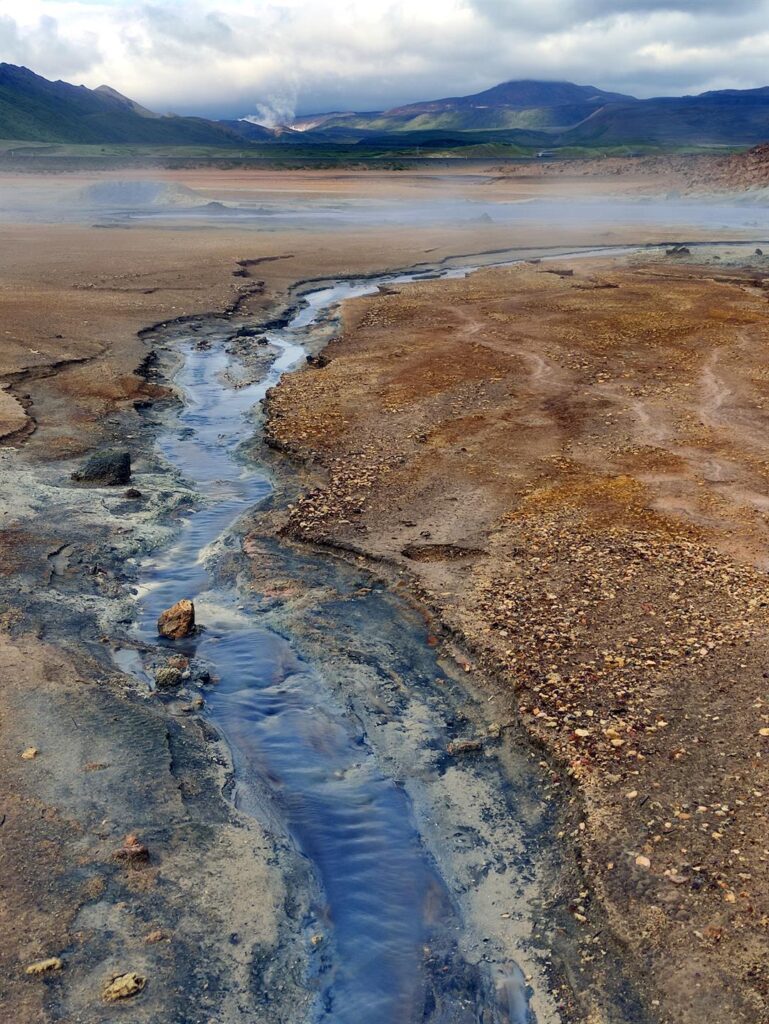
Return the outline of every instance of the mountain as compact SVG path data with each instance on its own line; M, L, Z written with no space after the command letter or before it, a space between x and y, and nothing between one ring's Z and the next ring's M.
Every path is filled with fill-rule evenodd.
M293 121L290 126L298 130L313 130L334 127L360 128L380 132L401 132L431 130L467 131L473 130L532 129L567 129L578 124L608 104L631 104L639 101L623 94L604 91L592 86L581 86L566 82L550 82L522 80L507 82L473 95L447 98L405 105L380 112L357 113L353 112L309 115Z
M323 113L299 117L289 125L272 128L244 120L211 121L201 118L156 114L106 85L93 90L59 81L53 83L23 67L0 63L0 138L20 141L103 144L116 143L165 146L256 147L276 144L330 147L342 153L352 147L387 153L419 148L426 153L460 148L471 154L486 147L520 147L519 152L566 147L663 146L722 146L747 147L769 140L769 88L713 91L694 96L643 99L567 82L524 80L506 82L479 93L408 104L384 111Z
M587 119L563 133L558 141L562 144L601 145L633 144L750 146L769 139L769 87L748 90L728 90L707 92L697 96L663 97L625 103L611 103L594 111Z
M243 140L219 124L199 118L156 115L106 86L93 90L59 81L53 83L23 67L0 63L0 138L24 141L104 144L119 143L170 145L243 146Z
M296 119L290 127L308 134L344 130L377 133L379 143L387 132L407 137L417 132L510 132L510 142L527 145L526 132L533 144L555 149L565 146L659 145L664 146L751 146L769 139L769 87L745 90L733 89L707 92L697 96L661 97L641 100L625 95L565 82L523 81L510 81L477 94L411 104L380 112L351 112L309 115Z

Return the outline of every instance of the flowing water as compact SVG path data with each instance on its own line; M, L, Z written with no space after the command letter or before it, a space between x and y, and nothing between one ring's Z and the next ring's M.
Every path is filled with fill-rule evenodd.
M424 275L408 274L340 283L305 295L300 309L285 327L267 332L267 339L279 354L262 380L238 388L230 382L238 364L227 345L233 329L198 340L181 324L174 342L182 361L174 379L184 402L158 441L164 457L201 495L198 507L181 523L175 543L144 561L139 576L138 638L157 650L157 614L183 597L194 598L203 630L186 640L164 643L167 652L181 651L208 665L218 685L208 688L205 713L224 736L231 750L237 779L233 798L242 810L259 817L267 795L302 855L309 861L325 906L320 919L325 952L322 969L308 982L317 992L311 1020L328 1024L413 1024L424 1021L444 1024L525 1024L533 1020L523 975L514 963L495 964L493 975L465 962L460 951L463 921L419 833L407 791L384 769L359 720L319 671L299 656L289 640L261 624L257 615L247 612L236 586L218 583L209 556L242 515L272 492L266 470L240 456L238 446L254 434L252 410L281 376L304 360L303 336L347 298L375 292L380 284L400 284ZM439 675L435 654L423 649L408 662L414 674ZM439 276L463 276L474 268L450 268ZM404 633L403 657L411 657Z

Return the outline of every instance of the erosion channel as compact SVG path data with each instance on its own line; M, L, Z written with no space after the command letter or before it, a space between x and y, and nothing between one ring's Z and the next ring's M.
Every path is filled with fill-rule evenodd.
M387 1024L418 1022L526 1024L559 1019L556 1001L544 991L547 951L533 949L531 921L537 902L533 848L548 834L552 813L539 793L536 763L495 720L493 698L474 691L467 678L430 638L424 618L395 592L353 564L282 545L272 557L312 595L301 605L302 633L275 595L243 585L245 519L256 506L272 499L271 468L254 456L260 401L279 377L304 361L313 332L332 329L335 310L343 300L423 277L419 272L340 282L303 294L288 322L261 335L259 359L248 362L257 342L222 321L170 324L160 338L180 400L163 419L157 443L165 460L200 496L181 518L175 542L142 560L137 576L137 622L116 653L117 662L150 687L160 658L176 655L188 658L205 703L200 713L225 740L233 762L232 801L283 838L303 865L309 892L296 900L294 940L301 948L302 1018L316 1022ZM158 640L155 622L160 612L182 598L194 599L200 630L182 641ZM254 974L255 1019L273 1019L277 995ZM452 741L484 736L483 748L452 753ZM438 270L437 276L463 276L475 267Z

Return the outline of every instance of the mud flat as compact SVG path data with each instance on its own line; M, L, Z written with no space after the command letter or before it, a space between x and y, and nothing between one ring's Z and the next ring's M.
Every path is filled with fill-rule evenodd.
M435 637L466 652L466 671L485 678L501 721L519 723L543 751L553 788L578 814L558 836L577 851L585 883L565 896L585 966L600 972L602 942L617 939L651 1020L693 1022L717 1017L746 1023L767 1019L769 876L765 815L769 734L766 677L769 588L766 581L768 273L765 277L750 251L712 249L695 257L560 263L481 271L463 281L415 283L345 305L341 332L312 366L285 379L268 397L267 440L302 465L307 487L287 512L275 511L271 525L279 534L357 558L414 592L435 614Z

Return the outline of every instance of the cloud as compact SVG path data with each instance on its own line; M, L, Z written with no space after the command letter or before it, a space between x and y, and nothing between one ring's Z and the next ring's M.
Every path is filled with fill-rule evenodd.
M4 61L34 68L46 63L55 68L58 75L86 72L100 61L97 35L85 30L72 39L62 32L58 19L47 15L41 16L37 22L30 26L20 24L10 16L0 14L0 53Z
M335 109L376 109L416 100L476 92L504 80L521 77L566 79L639 95L692 92L721 87L748 87L767 84L769 61L769 0L536 0L340 0L82 0L4 0L0 26L0 50L5 60L26 64L47 77L63 77L92 86L107 83L152 108L217 116L253 116L275 121L291 113Z

